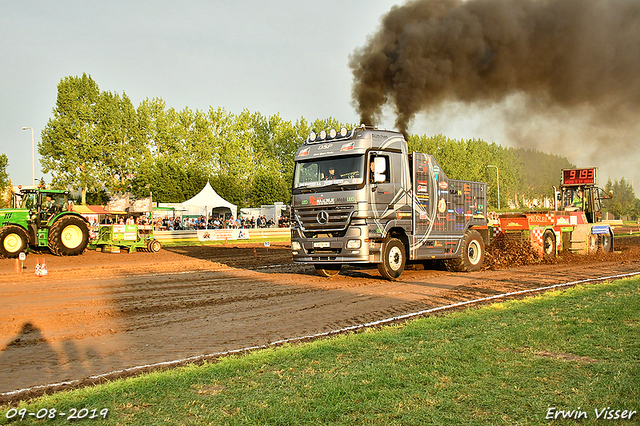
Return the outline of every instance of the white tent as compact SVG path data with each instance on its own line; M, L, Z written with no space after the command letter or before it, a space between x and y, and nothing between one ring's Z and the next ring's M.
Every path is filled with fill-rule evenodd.
M185 214L197 214L206 216L207 218L211 216L212 209L217 208L228 208L235 220L237 217L237 206L225 200L215 192L208 181L205 186L198 194L182 203L181 206L186 210Z

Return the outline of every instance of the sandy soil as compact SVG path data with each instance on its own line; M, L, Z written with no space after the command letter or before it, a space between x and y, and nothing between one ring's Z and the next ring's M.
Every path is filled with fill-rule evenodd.
M528 265L506 269L463 274L448 272L437 263L411 267L395 282L382 281L376 269L345 267L339 276L328 279L317 277L312 267L292 264L289 244L275 243L268 249L261 245L198 246L165 248L158 253L126 253L112 254L89 251L78 257L59 257L43 254L29 254L23 269L14 260L0 259L0 297L3 306L0 312L0 401L14 400L72 386L106 380L90 376L104 375L108 378L139 373L143 369L123 371L134 367L267 345L280 340L329 332L347 327L480 297L581 279L640 271L640 237L617 238L617 253L584 257L567 257L556 263ZM45 257L49 275L41 278L34 275L36 261ZM73 380L71 385L34 389L16 394L10 391Z

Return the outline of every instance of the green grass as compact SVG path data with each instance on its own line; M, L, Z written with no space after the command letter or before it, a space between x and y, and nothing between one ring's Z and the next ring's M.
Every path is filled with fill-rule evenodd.
M59 410L84 407L110 410L107 420L91 420L106 425L210 424L215 425L295 425L304 424L359 425L459 425L597 424L594 410L607 407L640 411L640 279L630 279L553 292L521 301L514 301L417 320L398 325L301 344L263 350L201 366L192 366L40 398L19 406L32 411L53 407ZM549 407L559 410L582 410L589 416L586 420L545 420ZM635 414L633 420L605 422L613 424L638 424L640 414ZM67 419L40 421L44 424L68 424ZM6 422L5 415L9 407L1 409L0 423Z

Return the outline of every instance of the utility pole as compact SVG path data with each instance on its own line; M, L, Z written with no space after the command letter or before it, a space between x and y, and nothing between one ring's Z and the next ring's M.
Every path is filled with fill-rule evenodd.
M32 185L36 185L37 186L35 182L35 147L34 136L34 132L33 128L29 127L22 127L22 131L29 129L31 130L32 138Z
M493 165L487 165L486 167L488 168L493 167L496 169L497 181L497 190L498 206L498 210L500 210L500 194L499 175L499 170L497 166Z

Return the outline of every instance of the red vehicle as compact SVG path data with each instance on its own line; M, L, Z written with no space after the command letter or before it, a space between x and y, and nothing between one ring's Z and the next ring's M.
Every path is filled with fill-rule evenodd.
M613 250L613 233L609 225L601 222L601 208L602 200L607 198L601 189L597 187L598 173L597 167L587 169L568 169L562 170L562 179L557 198L561 205L553 211L509 214L504 214L499 217L501 231L508 236L519 236L524 239L529 239L532 246L542 257L555 257L558 251L566 251L582 254L591 254L599 251L608 252Z

